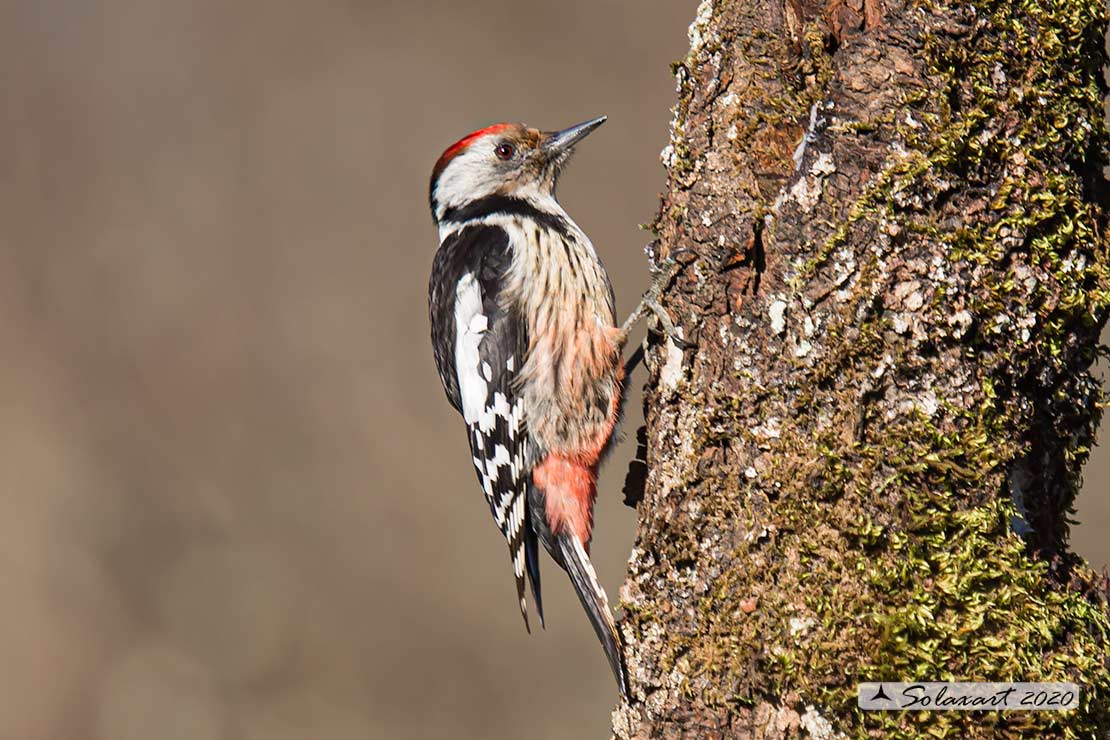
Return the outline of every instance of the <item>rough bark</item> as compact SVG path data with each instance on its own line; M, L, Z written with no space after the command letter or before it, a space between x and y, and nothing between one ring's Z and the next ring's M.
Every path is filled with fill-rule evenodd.
M636 702L615 712L613 727L618 738L1091 737L1110 729L1110 627L1105 594L1086 565L1067 551L1068 514L1099 417L1101 390L1088 372L1110 304L1102 72L1106 12L1098 0L923 2L889 0L705 0L690 29L691 51L675 68L679 97L665 158L669 185L655 224L657 256L675 255L682 266L666 295L666 306L694 348L683 350L655 338L649 348L643 443L647 469L638 536L621 602ZM1081 709L1068 713L863 713L855 708L859 680L1072 680L1084 686Z

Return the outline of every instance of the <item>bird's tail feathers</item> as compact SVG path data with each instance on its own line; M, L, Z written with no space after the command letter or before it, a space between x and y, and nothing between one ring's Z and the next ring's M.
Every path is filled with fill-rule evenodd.
M541 592L540 569L538 542L538 537L531 520L530 512L525 514L526 521L524 534L525 556L525 562L527 573L531 586L534 603L541 627L545 629L545 624Z
M525 558L526 544L523 538L509 543L519 608L521 612L527 632L531 634L526 595Z
M621 639L610 611L607 597L597 578L596 573L581 541L571 533L563 532L555 537L563 565L603 647L622 696L626 700L630 699L629 679Z

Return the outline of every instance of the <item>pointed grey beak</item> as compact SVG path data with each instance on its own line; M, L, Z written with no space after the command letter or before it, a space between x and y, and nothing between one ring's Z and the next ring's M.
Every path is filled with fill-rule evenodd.
M541 148L551 156L557 156L569 152L575 144L601 125L608 119L605 115L596 118L559 131L550 133Z

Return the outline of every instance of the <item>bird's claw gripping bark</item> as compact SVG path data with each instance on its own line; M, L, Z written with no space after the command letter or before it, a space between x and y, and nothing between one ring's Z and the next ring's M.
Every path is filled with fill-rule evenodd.
M620 341L623 346L632 328L649 313L656 318L663 332L671 342L681 349L692 349L695 345L681 337L670 316L663 307L660 301L663 293L683 267L675 258L677 253L687 252L689 250L680 250L676 253L672 253L655 268L651 284L643 296L640 303L622 325L620 331Z
M696 345L682 337L678 329L674 324L669 315L658 300L656 300L649 296L645 296L642 301L645 309L654 315L666 337L677 347L682 350L693 349Z

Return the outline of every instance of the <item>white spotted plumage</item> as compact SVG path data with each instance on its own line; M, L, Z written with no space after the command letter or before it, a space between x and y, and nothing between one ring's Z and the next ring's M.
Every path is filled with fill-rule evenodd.
M510 546L514 572L524 613L527 607L523 599L525 545L523 533L527 482L530 467L527 463L529 443L521 427L525 414L523 398L510 398L512 382L504 382L503 376L515 377L514 369L521 365L513 353L504 360L505 371L495 378L494 369L483 351L483 341L490 330L490 319L484 312L487 298L483 293L481 284L473 272L465 272L456 284L454 308L455 345L453 358L461 409L471 437L472 461L495 522ZM508 486L504 485L501 468L509 469Z

